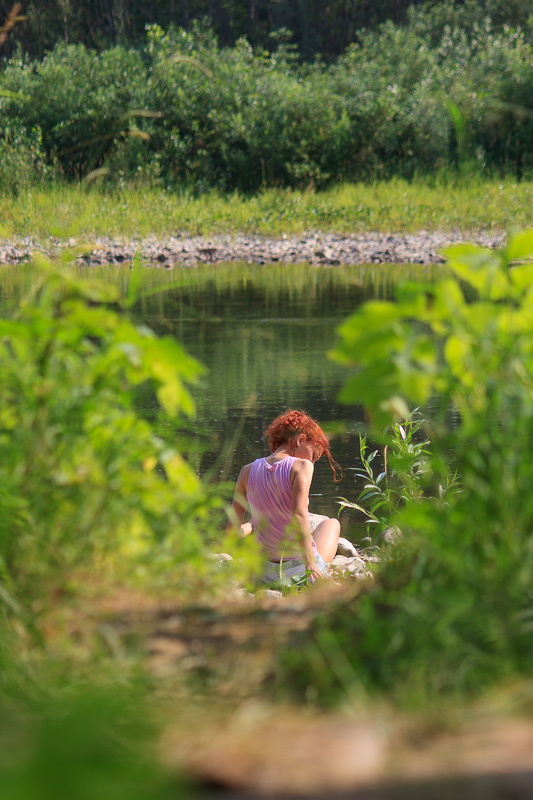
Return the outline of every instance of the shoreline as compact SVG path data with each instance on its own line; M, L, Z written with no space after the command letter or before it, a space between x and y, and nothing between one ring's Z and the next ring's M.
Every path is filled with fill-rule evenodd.
M314 232L298 235L283 235L279 238L249 235L217 235L209 237L177 235L163 238L153 236L128 240L106 237L95 237L90 243L91 250L76 259L78 263L90 266L129 264L139 252L143 263L171 268L236 261L263 265L277 263L307 263L326 266L369 264L427 264L445 263L440 252L448 246L468 241L489 248L501 247L505 240L505 233L479 231L469 235L456 231L431 232L426 231L410 234L385 234L371 231L363 234L348 235ZM42 241L30 237L0 240L0 265L16 265L30 262L34 251L50 254L59 249L67 250L80 247L81 240L71 238L64 240L52 238Z

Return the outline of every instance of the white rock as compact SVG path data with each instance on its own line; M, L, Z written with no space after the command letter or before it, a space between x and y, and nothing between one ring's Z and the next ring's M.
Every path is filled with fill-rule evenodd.
M216 561L220 564L231 561L233 560L232 556L226 553L209 553L207 557L211 560Z
M342 556L351 557L357 556L358 552L355 546L347 539L340 536L337 549L337 554Z
M328 517L324 515L309 513L308 515L309 519L311 534L315 531L319 524L328 519Z
M343 575L348 574L353 576L357 576L363 574L367 571L367 567L363 559L356 557L349 558L338 554L331 563L331 568L334 573L338 575Z
M386 529L383 534L383 538L386 543L392 545L397 544L403 539L403 535L400 529L396 526L391 526Z
M362 565L364 568L364 560L357 556L350 557L341 555L336 555L330 564L333 566L344 566L349 567Z
M270 589L266 589L264 592L264 596L267 598L276 599L282 599L283 596L281 591L277 590Z

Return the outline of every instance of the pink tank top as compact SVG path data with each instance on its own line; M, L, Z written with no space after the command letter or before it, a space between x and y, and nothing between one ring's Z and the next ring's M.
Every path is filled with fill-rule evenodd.
M289 456L271 465L263 457L254 461L250 470L246 493L250 505L254 530L260 544L271 559L288 559L302 556L302 550L294 536L286 533L292 514L292 486L289 473L296 458ZM313 549L317 548L313 540Z

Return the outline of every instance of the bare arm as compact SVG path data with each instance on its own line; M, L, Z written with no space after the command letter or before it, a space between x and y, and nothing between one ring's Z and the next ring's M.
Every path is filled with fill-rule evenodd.
M308 570L319 577L323 577L322 573L317 569L312 543L308 514L308 500L314 469L313 462L303 459L299 459L294 462L292 470L293 474L292 511L292 522L301 537L304 561Z
M230 513L230 518L227 525L226 534L235 533L242 524L243 520L248 504L246 496L247 483L251 465L249 464L242 468L238 477L235 489L234 496Z

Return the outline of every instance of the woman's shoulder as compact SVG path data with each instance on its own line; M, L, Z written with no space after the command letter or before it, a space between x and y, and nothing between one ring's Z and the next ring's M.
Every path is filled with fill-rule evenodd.
M291 476L298 474L313 474L314 470L314 464L307 459L298 458L294 457L291 466Z
M247 479L253 467L260 462L265 460L260 458L243 466L239 474L239 480Z

